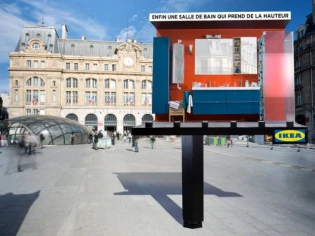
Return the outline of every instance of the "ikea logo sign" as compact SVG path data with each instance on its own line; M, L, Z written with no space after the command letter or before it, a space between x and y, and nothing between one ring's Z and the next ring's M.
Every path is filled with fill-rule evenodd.
M300 129L298 130L275 130L274 133L274 143L279 143L277 144L284 143L306 143L306 130Z

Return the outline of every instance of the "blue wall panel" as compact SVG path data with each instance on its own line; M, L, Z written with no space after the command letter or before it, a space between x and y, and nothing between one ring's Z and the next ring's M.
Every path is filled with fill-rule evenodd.
M152 114L168 114L169 90L170 68L170 38L166 37L154 37L153 44L153 84L152 88L153 92L152 99Z
M193 90L193 114L259 114L260 106L260 90L223 90Z

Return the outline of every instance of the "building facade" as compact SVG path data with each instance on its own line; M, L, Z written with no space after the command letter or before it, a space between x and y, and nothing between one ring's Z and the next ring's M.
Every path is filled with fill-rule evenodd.
M300 27L296 32L296 38L294 46L295 64L295 105L296 121L301 124L308 126L309 136L309 143L315 143L315 4L313 1L313 13L308 15L305 24L301 25Z
M26 115L54 115L72 119L92 129L122 132L145 121L153 120L152 109L152 44L139 43L135 40L129 39L125 42L121 42L117 37L115 41L94 41L88 40L83 36L78 40L67 39L68 31L66 25L62 25L62 38L59 37L55 27L40 25L25 27L22 32L15 51L10 53L10 86L11 102L9 108L10 117L14 117Z

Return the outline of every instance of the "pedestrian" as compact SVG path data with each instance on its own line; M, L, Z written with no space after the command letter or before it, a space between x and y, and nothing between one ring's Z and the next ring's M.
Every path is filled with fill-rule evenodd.
M115 145L115 134L113 132L111 135L111 139L112 145Z
M42 134L44 133L40 133L40 148L43 149L43 143L45 139L44 135Z
M89 135L89 143L92 143L93 136L91 132Z
M131 132L128 131L128 135L129 143L131 143L131 139L132 137Z
M99 138L97 133L95 133L94 138L93 144L93 148L94 150L98 150L97 143L98 145L98 140Z
M227 135L226 139L227 141L227 148L229 148L230 144L232 148L231 139L230 135Z
M150 138L151 148L154 149L155 139L156 141L155 135L154 135L150 136Z
M71 143L71 145L74 145L74 133L72 131L70 139Z
M32 148L31 145L30 141L31 133L29 132L28 134L24 136L24 140L25 154L27 154L31 155Z
M134 140L134 142L135 152L139 152L138 144L139 136L133 136Z

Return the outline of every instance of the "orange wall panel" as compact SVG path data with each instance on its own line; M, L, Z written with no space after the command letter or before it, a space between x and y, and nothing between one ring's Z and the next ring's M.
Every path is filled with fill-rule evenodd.
M176 84L170 84L170 100L181 100L183 95L183 91L192 89L192 82L199 82L209 84L209 81L211 81L211 86L214 87L220 86L223 84L228 84L233 87L235 82L237 86L245 86L245 82L247 79L250 83L253 82L258 82L258 78L256 74L246 74L224 75L195 75L195 39L200 39L205 38L206 34L215 35L220 34L222 38L247 37L257 37L258 40L262 35L264 31L285 31L282 29L161 29L157 30L157 37L171 37L171 43L177 43L179 39L182 40L181 44L185 45L185 55L184 59L185 63L184 72L184 83L179 85L183 90L178 90ZM189 53L188 48L189 43L193 45L193 50L192 54Z

